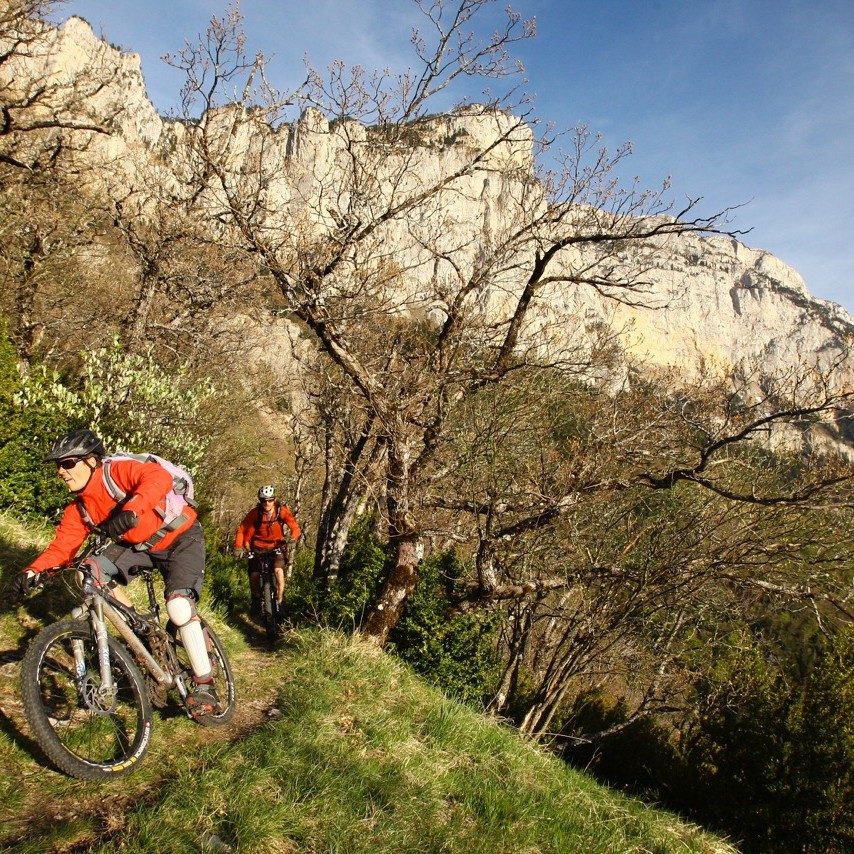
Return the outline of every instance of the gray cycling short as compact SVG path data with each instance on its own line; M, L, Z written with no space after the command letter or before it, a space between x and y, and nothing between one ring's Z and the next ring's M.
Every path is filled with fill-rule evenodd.
M166 596L175 591L190 590L197 600L201 597L205 566L205 548L204 535L200 524L197 520L189 529L180 535L167 550L138 551L115 542L91 560L98 565L104 575L117 577L125 584L129 583L141 568L150 567L157 568L163 576Z

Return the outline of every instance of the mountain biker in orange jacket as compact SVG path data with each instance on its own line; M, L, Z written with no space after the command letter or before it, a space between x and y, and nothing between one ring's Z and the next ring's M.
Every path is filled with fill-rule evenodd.
M238 528L234 543L235 553L241 557L246 550L251 553L248 566L251 599L250 614L257 617L261 611L260 554L275 552L274 563L278 604L282 602L285 586L285 570L287 544L290 539L298 540L301 534L301 528L289 508L275 499L275 487L266 484L258 489L258 504L249 511Z
M205 638L195 606L202 592L205 561L204 535L195 510L187 505L173 530L166 530L151 550L142 545L162 529L166 496L173 488L173 476L156 462L141 462L131 459L117 459L110 462L110 476L128 497L118 502L105 486L102 460L106 455L102 441L92 430L83 429L57 438L44 460L57 464L57 472L75 498L64 510L53 540L41 554L17 576L12 585L12 598L19 601L38 583L38 574L51 568L69 565L95 526L115 540L106 549L90 559L103 583L114 590L114 595L126 604L131 604L116 586L116 579L127 585L137 567L157 567L164 577L167 614L178 630L193 669L195 689L187 699L188 708L194 716L214 710L220 705L213 685Z

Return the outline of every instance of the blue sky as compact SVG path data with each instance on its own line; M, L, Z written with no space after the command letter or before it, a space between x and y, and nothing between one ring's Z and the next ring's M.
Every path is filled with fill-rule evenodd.
M813 295L839 303L854 314L854 4L850 0L512 0L511 5L526 18L536 17L538 36L515 52L526 67L527 90L536 93L535 116L564 130L585 123L612 150L629 140L634 150L624 172L651 187L670 177L674 199L702 196L704 214L741 204L732 225L751 232L740 239L748 245L770 251L801 273ZM370 68L404 69L414 60L409 43L410 28L420 20L410 0L243 0L240 5L250 53L260 51L268 58L271 81L283 90L300 82L304 54L319 68L336 59ZM67 0L61 16L80 15L113 44L140 55L149 95L161 113L176 107L182 77L160 59L203 33L212 14L224 14L227 0ZM493 11L499 13L508 0L498 0Z

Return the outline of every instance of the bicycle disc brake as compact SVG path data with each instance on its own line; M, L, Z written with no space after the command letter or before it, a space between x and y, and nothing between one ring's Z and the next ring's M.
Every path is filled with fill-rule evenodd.
M79 688L80 695L83 702L89 710L98 715L109 715L115 712L117 690L115 686L106 690L100 683L100 679L91 673L87 673L82 679Z

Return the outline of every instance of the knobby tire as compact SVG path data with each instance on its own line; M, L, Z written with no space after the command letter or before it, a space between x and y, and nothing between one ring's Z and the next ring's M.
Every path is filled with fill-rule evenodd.
M45 627L31 643L22 661L21 678L24 713L36 741L49 759L58 769L75 778L92 781L118 777L133 771L147 751L150 743L152 723L152 709L143 678L130 653L114 637L108 637L109 652L116 692L113 698L99 698L96 693L101 681L97 647L90 625L83 621L67 620ZM82 644L85 673L77 675L72 645L76 640Z
M220 706L218 711L192 718L202 726L214 727L226 724L233 716L236 706L236 689L233 673L223 645L211 627L201 618L201 623L206 636L213 680L220 702ZM175 632L175 650L180 665L189 678L192 672L187 654L179 635Z

